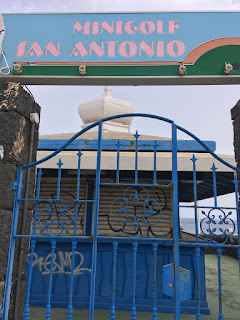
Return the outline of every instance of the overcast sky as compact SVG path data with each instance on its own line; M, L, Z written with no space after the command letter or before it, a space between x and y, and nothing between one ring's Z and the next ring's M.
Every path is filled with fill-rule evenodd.
M239 86L234 86L180 86L170 87L112 87L112 93L114 97L129 101L134 105L136 112L146 112L168 117L205 140L216 140L218 153L233 154L233 137L230 110L240 98ZM166 1L156 0L113 0L47 0L9 0L0 2L0 12L5 13L34 12L74 12L113 11L174 11L179 10L183 11L192 10L240 10L240 0L170 0ZM74 86L70 87L44 86L28 86L34 95L36 100L42 108L40 134L67 132L75 132L80 130L81 122L77 114L78 105L83 101L103 95L103 87L88 87ZM162 135L168 135L164 127L158 123L152 124L134 121L132 131L138 129L140 133Z
M39 1L35 0L8 0L6 1L1 1L0 8L2 13L19 12L74 12L107 11L160 11L164 10L169 11L181 10L179 11L196 10L239 10L240 0L170 0L166 1L162 0L149 0L145 1L141 0L87 0L43 0Z

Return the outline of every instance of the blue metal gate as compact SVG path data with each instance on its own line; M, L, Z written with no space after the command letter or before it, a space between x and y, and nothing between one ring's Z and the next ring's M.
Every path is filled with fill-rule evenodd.
M48 288L45 308L45 319L51 318L53 280L56 266L56 255L59 243L65 243L70 253L70 262L68 290L68 311L67 319L72 320L74 305L74 277L79 256L77 250L78 244L85 243L91 249L90 268L83 268L90 274L90 292L84 306L89 307L89 320L94 319L94 311L96 307L96 288L98 251L101 245L105 243L111 246L111 260L107 266L111 279L111 303L104 306L109 308L109 318L114 320L116 316L116 292L118 275L120 271L118 262L119 246L126 244L131 248L130 270L131 276L131 320L137 319L137 310L149 310L149 302L152 310L152 319L157 320L159 311L158 298L159 273L158 264L158 255L161 246L168 241L169 245L172 249L172 261L163 265L161 285L164 295L170 297L173 307L175 320L179 319L184 301L193 299L191 288L194 287L196 299L195 310L197 320L201 319L201 298L203 293L201 288L202 274L204 267L201 255L204 248L211 247L216 249L218 264L219 305L219 319L223 319L222 310L221 275L221 253L223 248L235 246L240 260L240 224L239 217L237 169L216 155L200 140L194 135L168 119L154 115L137 113L110 117L95 123L79 132L59 149L40 161L21 167L18 172L17 181L15 185L15 195L12 226L5 289L2 312L2 320L8 320L15 245L16 238L29 238L30 251L28 261L28 276L26 284L24 315L25 320L29 319L31 289L35 251L38 244L47 241L51 246L47 264L48 282ZM157 162L158 145L156 141L152 147L153 162L151 182L143 182L139 176L139 133L135 133L134 149L135 165L134 174L131 181L121 183L120 172L121 150L121 140L116 143L116 166L114 182L104 182L101 177L102 141L102 122L124 117L137 117L150 118L166 122L171 126L172 138L169 142L168 148L171 153L171 181L167 184L159 184ZM31 167L35 167L53 158L63 151L81 135L94 127L98 127L98 142L96 158L95 195L92 199L80 199L81 171L81 160L84 155L81 150L77 153L78 159L76 194L73 207L65 203L61 197L61 181L63 164L60 158L57 163L58 168L56 194L52 199L45 199L40 197L42 170L38 169L37 178L36 195L34 199L25 199L22 194L24 172ZM192 154L192 185L191 189L193 205L181 204L178 173L178 145L177 134L178 130L186 134L198 143L203 151L207 153L232 171L236 205L232 207L218 206L219 188L223 186L218 181L218 175L216 165L212 164L211 184L205 184L206 188L212 188L214 204L210 206L198 205L198 193L202 193L199 183L197 168L197 158ZM100 188L106 186L126 188L123 195L115 199L109 206L107 217L116 225L122 236L104 236L98 234L99 216ZM161 219L163 209L157 200L149 195L148 188L159 187L163 188L171 188L172 195L173 230L171 239L155 235L151 230L158 225ZM140 245L151 245L151 264L150 268L151 278L151 298L148 302L148 307L138 308L136 291L140 286L138 273ZM195 229L195 241L180 239L179 208L190 208L194 209ZM34 201L34 207L32 228L29 234L18 234L17 229L20 204L26 201ZM87 205L94 204L93 229L90 235L79 235L78 229L79 209L83 203ZM195 261L195 279L191 274L190 270L183 268L180 253L180 248L191 248ZM232 211L236 213L237 222L230 218ZM198 209L202 210L203 218L199 222ZM137 212L140 202L141 210ZM40 227L40 235L36 230ZM233 239L237 233L237 240Z

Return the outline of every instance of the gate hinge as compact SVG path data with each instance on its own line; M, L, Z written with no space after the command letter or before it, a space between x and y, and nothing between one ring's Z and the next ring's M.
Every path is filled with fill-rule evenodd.
M12 190L15 190L16 191L18 186L16 182L13 182L12 185Z

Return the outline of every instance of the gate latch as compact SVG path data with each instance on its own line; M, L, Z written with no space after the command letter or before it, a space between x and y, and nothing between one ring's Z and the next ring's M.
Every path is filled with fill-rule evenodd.
M179 267L180 279L180 301L183 301L188 300L192 298L191 285L191 274L190 270L185 269L181 267ZM170 297L174 297L174 264L172 263L173 264L164 265L163 268L163 290L164 294L170 296Z

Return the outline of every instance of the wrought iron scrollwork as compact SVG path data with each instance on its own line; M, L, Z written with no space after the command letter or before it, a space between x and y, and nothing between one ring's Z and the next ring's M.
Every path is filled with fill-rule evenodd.
M235 233L236 227L234 220L229 217L232 215L232 211L226 214L222 209L218 208L213 208L207 213L204 212L206 211L202 211L202 213L205 217L201 220L200 224L200 228L202 232L205 236L204 240L210 241L213 242L218 242L215 240L222 240L221 243L225 243L229 240L233 243L234 241L232 237Z
M40 212L38 216L38 221L41 226L42 226L41 233L42 233L46 232L49 236L54 235L58 236L62 234L64 232L69 233L68 228L72 223L73 225L73 215L71 211L69 209L71 205L71 204L66 207L62 200L53 200L49 203L50 202L42 202L43 209Z
M67 197L67 199L61 199L57 200L56 197L56 193L51 194L52 200L39 202L40 211L38 215L38 223L42 228L40 232L42 233L46 232L49 235L59 236L63 233L69 233L69 226L74 225L74 217L73 212L75 213L76 204L74 196L70 193L64 191L61 195L65 194L65 198ZM80 225L83 226L84 222L83 216L80 216ZM79 204L78 209L78 217L81 208L81 204Z
M160 221L162 214L162 209L158 201L151 198L146 188L142 187L131 186L127 188L124 192L123 197L119 197L115 199L112 203L110 207L110 212L108 215L108 222L110 227L113 231L118 232L122 231L126 235L130 237L143 237L148 234L152 227L156 225Z

